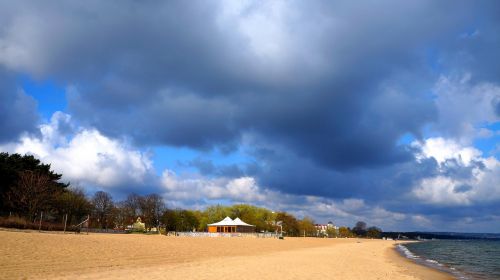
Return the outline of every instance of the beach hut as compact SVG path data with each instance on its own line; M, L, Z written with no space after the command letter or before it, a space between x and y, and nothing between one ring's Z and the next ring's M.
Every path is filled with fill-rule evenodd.
M244 233L255 232L255 226L247 223L238 218L234 220L228 217L226 217L221 221L216 223L208 224L208 232L215 233Z

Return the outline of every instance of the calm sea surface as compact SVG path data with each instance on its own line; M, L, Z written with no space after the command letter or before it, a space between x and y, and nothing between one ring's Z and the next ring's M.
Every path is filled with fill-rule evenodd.
M496 280L500 279L500 241L496 240L438 240L404 244L405 245L398 245L398 249L407 257L414 260L419 263L446 271L453 274L459 279L481 279Z

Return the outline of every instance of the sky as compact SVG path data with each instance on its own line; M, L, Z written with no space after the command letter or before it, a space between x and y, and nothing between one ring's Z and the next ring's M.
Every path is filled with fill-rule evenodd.
M0 152L32 154L63 175L63 180L91 195L99 189L108 192L118 201L130 193L162 195L168 207L198 209L215 204L249 203L277 211L288 211L300 217L309 216L319 223L333 222L338 225L353 226L359 219L388 231L401 230L477 232L500 232L500 2L496 1L354 1L240 1L224 0L202 1L0 1Z

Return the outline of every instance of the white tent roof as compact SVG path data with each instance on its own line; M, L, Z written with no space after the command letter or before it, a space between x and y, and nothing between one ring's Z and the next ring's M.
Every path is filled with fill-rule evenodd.
M224 218L223 220L216 223L208 224L208 226L234 226L236 225L233 220L229 217Z
M254 226L249 224L248 224L244 222L240 219L238 217L233 221L236 225L247 226Z
M234 220L228 217L227 217L223 219L223 220L216 223L208 224L208 226L253 226L242 221L241 219L237 218Z

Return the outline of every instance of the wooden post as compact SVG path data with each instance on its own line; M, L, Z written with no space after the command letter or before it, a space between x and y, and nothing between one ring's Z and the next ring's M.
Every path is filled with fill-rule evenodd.
M88 215L87 222L87 236L89 234L90 220L89 221L90 215Z
M41 211L41 214L39 224L39 233L41 230L41 225L43 217L43 211Z
M65 215L64 229L63 233L65 233L66 229L67 221L68 214Z

